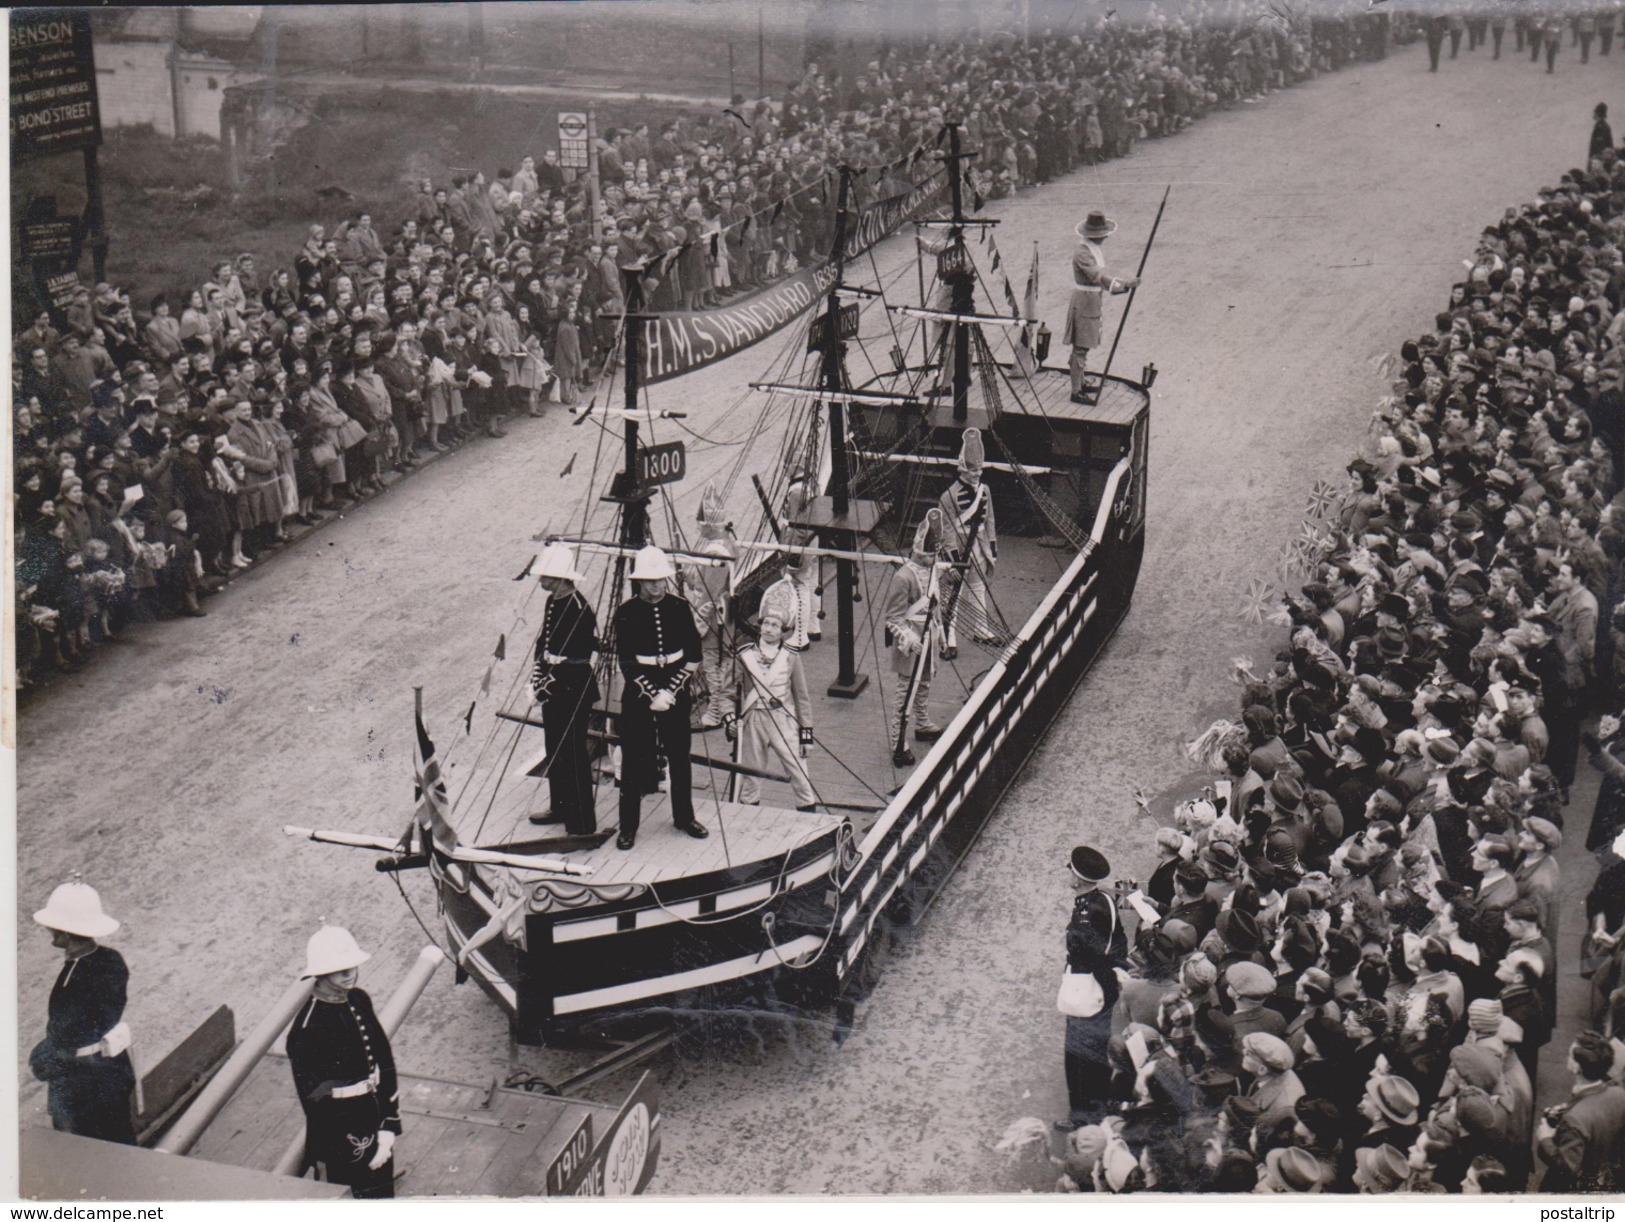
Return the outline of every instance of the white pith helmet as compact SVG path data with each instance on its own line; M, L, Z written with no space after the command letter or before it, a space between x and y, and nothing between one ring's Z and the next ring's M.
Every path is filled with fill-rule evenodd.
M324 976L358 967L370 958L370 954L362 950L347 929L325 925L309 938L307 945L307 962L300 978Z
M576 570L574 549L564 544L550 544L545 547L541 555L537 574L538 578L550 578L577 581L583 580L583 575Z
M676 570L669 556L658 546L650 545L642 548L636 553L630 578L637 580L648 580L669 579L675 577Z
M81 937L99 938L111 935L121 924L103 911L99 896L95 889L81 882L69 882L56 887L44 908L34 913L34 921L47 928Z

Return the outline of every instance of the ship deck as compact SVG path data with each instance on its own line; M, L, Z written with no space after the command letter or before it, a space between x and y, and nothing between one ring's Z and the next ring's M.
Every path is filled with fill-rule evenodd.
M469 1085L403 1074L398 1079L404 1132L396 1147L397 1195L415 1197L469 1195L504 1197L544 1195L550 1166L589 1114L601 1134L615 1116L616 1108L517 1090ZM285 1058L275 1052L263 1058L191 1150L194 1159L269 1173L302 1129L304 1119ZM293 1196L301 1181L278 1177Z
M861 565L862 600L855 605L857 670L869 683L854 700L827 694L838 670L833 562L826 562L823 635L801 655L811 697L816 746L807 758L811 780L824 813L799 813L788 782L761 780L761 806L743 806L730 798L731 774L694 763L695 816L710 827L711 838L698 842L673 828L666 794L645 798L637 845L630 853L617 850L612 839L596 849L567 853L568 860L592 868L591 884L659 882L777 856L820 833L844 816L861 837L911 771L893 767L887 722L896 680L881 623L893 569L879 564ZM999 559L992 594L1000 615L1011 632L1019 629L1075 557L1071 549L1042 546L1036 538L1010 537L999 540ZM546 782L525 775L544 750L541 728L513 723L521 737L510 758L509 779L484 820L480 845L562 835L560 824L531 825L527 816L548 806ZM961 632L957 659L939 663L928 701L933 721L946 726L1000 652L1000 647L980 645ZM605 770L597 784L597 823L601 830L617 826L618 790ZM731 760L733 748L720 728L693 734L693 753ZM509 707L513 715L536 717L535 707ZM912 741L910 745L921 758L929 745Z

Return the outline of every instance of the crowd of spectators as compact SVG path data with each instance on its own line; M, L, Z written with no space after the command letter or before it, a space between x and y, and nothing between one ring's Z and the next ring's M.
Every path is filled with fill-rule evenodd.
M1402 345L1399 380L1374 416L1367 452L1350 464L1348 494L1322 498L1323 540L1307 559L1308 582L1279 611L1290 640L1261 675L1240 658L1241 720L1217 723L1190 748L1214 780L1156 833L1157 864L1136 901L1143 915L1130 935L1102 889L1109 867L1097 850L1079 848L1072 863L1080 898L1067 936L1069 971L1094 980L1088 1015L1062 990L1070 1100L1062 1189L1292 1193L1619 1192L1625 1180L1625 739L1619 715L1625 680L1625 168L1611 148L1484 231L1469 272L1428 334ZM1543 1068L1538 1053L1553 1037L1559 988L1577 990L1584 980L1582 1028ZM1593 811L1571 808L1582 755L1603 777ZM1567 896L1585 892L1583 928L1560 920ZM1537 1086L1554 1105L1535 1111Z
M1216 6L1207 23L1098 24L1085 33L1044 33L1027 43L980 41L891 51L860 73L835 78L814 66L779 101L608 132L598 141L602 200L596 230L586 180L565 174L553 151L498 170L423 182L387 232L360 213L329 230L316 224L291 262L266 267L250 252L220 262L185 300L139 299L104 282L55 311L22 312L13 379L19 678L24 685L52 668L70 670L132 620L205 612L199 600L262 555L449 446L482 433L501 437L504 417L576 400L612 362L628 269L641 267L650 309L702 308L766 284L820 256L831 238L833 168L842 162L875 169L858 179L858 204L902 190L936 168L921 152L949 116L965 120L980 194L992 199L1131 148L1134 140L1177 131L1201 114L1382 51L1389 19L1364 15L1293 26L1249 2Z

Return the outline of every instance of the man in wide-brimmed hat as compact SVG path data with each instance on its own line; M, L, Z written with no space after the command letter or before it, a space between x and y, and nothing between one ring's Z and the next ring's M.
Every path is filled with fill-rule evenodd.
M1107 271L1100 245L1117 227L1102 211L1094 210L1074 229L1080 241L1072 263L1074 281L1063 340L1072 347L1071 372L1073 398L1078 400L1084 391L1088 350L1099 346L1102 338L1102 298L1107 291L1117 294L1126 292L1140 284L1137 277L1113 277Z

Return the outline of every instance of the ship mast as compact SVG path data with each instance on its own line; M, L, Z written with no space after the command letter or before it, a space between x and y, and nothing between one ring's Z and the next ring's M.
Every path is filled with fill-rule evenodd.
M609 493L600 499L621 505L619 541L623 549L616 561L613 596L619 598L628 557L647 542L647 509L652 493L641 481L638 460L639 423L637 418L641 353L641 327L643 319L645 264L622 268L625 301L624 324L624 435L623 468L613 479Z
M857 306L842 307L843 280L848 230L852 169L844 164L839 167L839 184L832 257L835 273L823 317L815 325L821 354L819 389L831 395L826 401L832 469L830 495L816 497L804 510L804 519L791 525L815 532L823 545L841 552L855 552L861 539L872 533L880 518L879 502L852 499L845 416L846 402L839 394L848 390L844 361L843 319L856 316ZM856 673L855 604L858 592L855 562L848 556L836 557L838 646L838 673L827 693L834 697L855 698L867 687L868 676Z
M951 288L951 312L962 316L974 313L975 272L964 243L963 178L962 162L972 155L961 151L960 124L951 120L946 123L949 140L946 162L948 167L952 210L950 237L950 257L939 262L939 273ZM962 427L969 423L968 403L971 380L969 345L969 326L963 321L954 322L952 385L953 422Z

